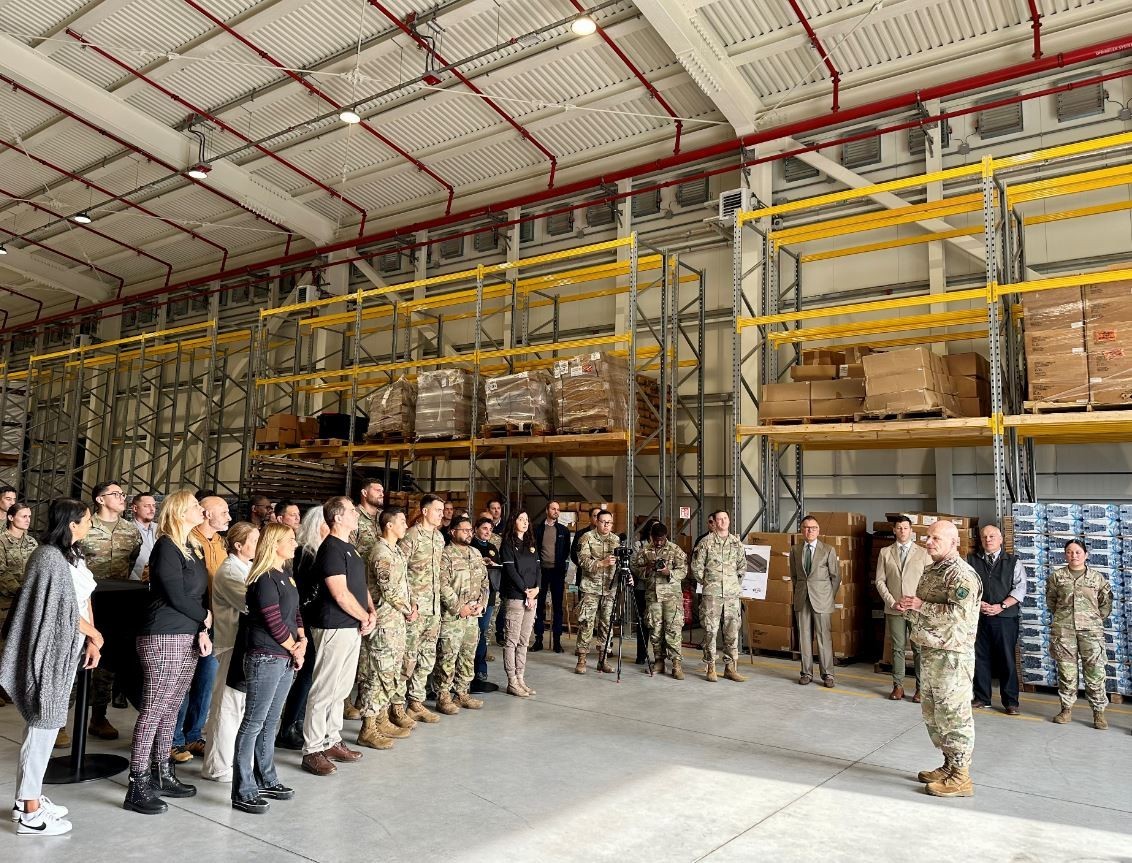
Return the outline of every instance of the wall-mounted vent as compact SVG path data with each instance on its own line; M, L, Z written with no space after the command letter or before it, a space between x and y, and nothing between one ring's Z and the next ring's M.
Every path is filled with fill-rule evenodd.
M546 217L546 231L549 236L559 236L573 232L574 226L574 216L573 211L565 211L567 212L556 213Z
M486 253L497 249L499 241L499 234L497 229L493 228L489 230L482 230L473 235L473 249L478 253Z
M1021 102L1016 102L986 109L977 113L975 122L978 133L984 139L1023 132L1023 108ZM1011 93L1001 93L980 101L985 102L998 101L1006 97L1017 95L1016 91Z
M783 174L785 182L797 182L814 179L820 175L820 171L816 168L794 157L789 157L784 160L783 169Z
M461 257L464 251L464 237L462 235L443 238L438 242L440 259L453 259Z
M655 215L660 212L661 194L659 189L654 189L634 194L632 198L632 214L633 218L640 218Z
M597 227L606 226L612 224L616 221L615 206L614 202L602 202L591 205L586 208L586 224L590 227Z
M880 163L882 158L880 136L874 136L851 142L842 145L841 161L845 168L856 169ZM870 129L860 129L851 134L856 134L871 131Z
M378 258L378 268L381 273L396 273L400 268L401 264L399 252L394 251L381 254Z
M1056 114L1059 122L1066 122L1090 116L1100 115L1104 113L1105 91L1101 82L1077 87L1056 94ZM1073 83L1063 80L1062 84Z
M520 223L519 234L519 240L521 244L532 243L535 237L535 223L533 219L529 219Z
M683 182L676 186L675 197L676 203L682 207L700 206L707 202L709 193L708 179L704 177Z

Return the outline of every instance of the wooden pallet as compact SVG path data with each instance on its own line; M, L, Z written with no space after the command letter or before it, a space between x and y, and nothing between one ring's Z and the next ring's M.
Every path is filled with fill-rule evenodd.
M841 416L789 418L765 418L761 421L766 425L798 425L839 423L852 422L855 415L843 415Z
M545 424L529 422L521 423L505 423L486 425L482 430L483 438L502 438L522 436L545 436L553 433L551 427Z
M952 419L960 418L960 415L944 407L927 410L892 412L884 411L861 412L854 414L854 422L880 422L894 420Z
M346 440L337 438L309 438L301 440L301 446L306 447L340 447L346 445Z
M1035 414L1066 413L1085 413L1132 409L1132 404L1126 403L1117 404L1067 403L1040 401L1027 401L1023 403L1023 412Z

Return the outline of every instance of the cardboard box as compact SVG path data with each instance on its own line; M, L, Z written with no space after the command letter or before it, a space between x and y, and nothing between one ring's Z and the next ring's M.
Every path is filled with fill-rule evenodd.
M762 389L762 403L770 402L807 401L811 398L811 382L795 382L793 383L779 383L765 384Z
M946 355L944 360L948 373L954 376L972 376L984 379L989 379L989 364L987 358L975 352Z
M903 372L880 375L866 375L865 384L867 396L880 396L892 393L900 393L917 390L932 390L942 392L952 392L954 388L950 376L927 369L913 368Z
M300 439L311 439L318 438L318 422L316 417L299 417L299 433Z
M951 382L952 387L947 391L960 398L985 398L989 400L990 392L990 386L987 380L969 376L951 376L946 379Z
M771 603L791 604L793 599L793 581L788 577L784 578L769 576L767 584L766 602Z
M843 349L844 357L843 363L850 364L861 364L864 357L873 354L873 349L867 346L858 346L856 347L848 347Z
M752 532L748 535L747 544L754 545L764 545L770 547L772 553L779 552L788 554L793 543L794 534L789 533Z
M939 375L947 375L946 367L941 357L935 354L928 347L918 347L908 349L896 350L868 355L862 358L866 378L908 373L917 370L927 371Z
M875 396L870 394L865 398L864 408L865 412L892 413L924 411L942 409L950 411L957 416L960 412L956 398L952 395L931 390L916 390L900 393L891 393Z
M747 600L746 603L750 622L759 624L784 628L791 628L793 624L793 609L789 603L775 602L764 600Z
M977 398L963 398L961 397L956 399L960 416L973 417L989 416L990 411L989 406L989 399Z
M285 413L278 413L269 417L266 424L267 428L272 429L289 430L293 431L297 434L300 428L299 422L300 418L296 415Z
M823 541L829 542L837 538L859 537L865 534L867 529L867 521L864 514L853 512L822 512L816 511L808 514L817 520L821 528L821 536Z
M840 350L828 348L803 348L800 353L802 365L839 365L846 362L845 354Z
M793 628L769 626L748 621L747 628L748 642L753 649L767 650L785 652L791 652L793 643Z
M864 398L844 398L842 399L815 399L810 402L810 416L815 418L828 417L841 417L851 419L857 413L862 411Z
M849 364L842 364L839 368L838 377L844 379L859 379L863 380L865 377L864 365L860 363L853 363Z
M863 399L866 393L864 381L850 379L846 380L814 381L810 385L810 401L827 400Z
M802 400L800 401L765 401L760 405L759 412L760 419L802 419L810 417L810 400Z
M780 578L789 580L792 575L789 562L789 553L779 552L772 552L768 567L768 576L771 578Z
M820 365L793 365L790 370L791 379L798 382L813 381L826 381L838 378L839 366L822 364Z
M1059 289L1026 293L1022 295L1023 314L1027 330L1058 326L1082 320L1084 312L1083 305L1083 295L1080 288L1064 288Z

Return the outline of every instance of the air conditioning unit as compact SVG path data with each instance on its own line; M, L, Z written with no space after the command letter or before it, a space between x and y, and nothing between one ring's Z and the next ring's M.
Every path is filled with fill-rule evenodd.
M74 349L88 347L95 343L95 341L92 335L87 333L81 333L77 334L73 334L71 340L71 348Z
M732 215L739 211L747 211L751 209L754 197L750 189L741 188L723 192L719 195L719 220L726 222L731 221Z
M318 285L307 283L296 286L297 298L297 303L307 303L320 299L320 293Z

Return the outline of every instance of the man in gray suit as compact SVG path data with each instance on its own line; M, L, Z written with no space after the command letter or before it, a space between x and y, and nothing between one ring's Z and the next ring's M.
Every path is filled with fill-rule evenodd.
M892 644L893 689L888 698L892 700L903 700L905 695L903 687L906 670L906 648L909 641L910 627L903 614L894 607L902 597L914 596L924 568L933 562L927 550L915 543L910 518L902 515L892 521L896 542L879 552L875 580L877 590L884 602L886 629ZM920 645L912 643L916 686L913 702L921 703L920 682Z
M831 619L836 595L841 583L839 561L833 548L819 541L820 525L813 516L806 516L801 523L803 543L792 548L790 554L790 563L793 586L793 606L797 623L801 664L800 686L812 682L813 663L812 642L815 632L818 640L820 670L823 683L828 688L834 687Z

